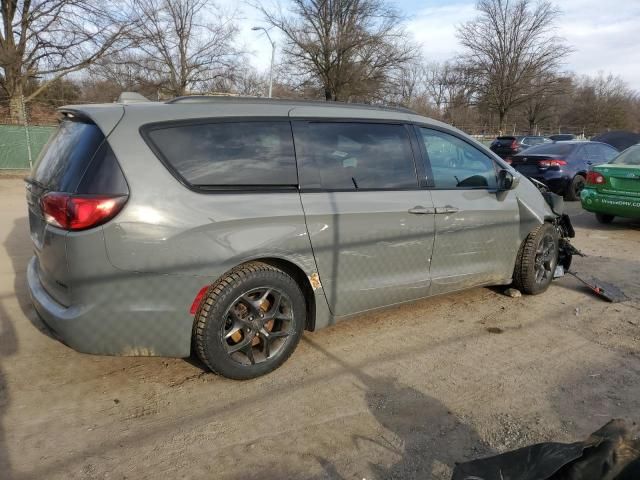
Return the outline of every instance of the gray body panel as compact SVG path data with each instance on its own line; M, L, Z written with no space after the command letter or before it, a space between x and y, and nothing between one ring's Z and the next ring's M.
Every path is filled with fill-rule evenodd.
M462 289L475 285L510 283L518 248L521 244L518 207L515 191L493 192L481 189L462 190L431 190L434 203L437 209L451 207L458 212L436 214L436 236L431 265L432 284L430 294L438 294Z
M422 189L400 191L350 192L196 192L180 183L155 155L141 136L140 128L147 123L188 119L273 119L334 118L413 123L447 129L492 156L502 168L512 169L482 146L455 129L417 115L367 107L308 105L299 103L235 102L231 100L218 103L145 104L64 107L90 117L105 133L129 185L130 196L123 210L106 225L82 232L66 232L44 224L34 238L36 257L29 266L28 281L36 310L66 343L80 351L103 354L189 356L193 318L188 311L198 291L237 265L256 259L285 262L305 274L314 297L316 330L357 312L478 285L509 282L519 244L533 227L554 216L537 190L524 178L515 190L499 193L482 190L451 191ZM430 210L443 204L459 207L457 214L408 213L416 205Z
M427 296L429 285L429 265L434 238L434 214L410 214L409 209L421 205L432 207L428 191L411 190L407 191L365 192L301 193L307 221L307 225L321 280L331 310L337 317L375 308L412 300Z

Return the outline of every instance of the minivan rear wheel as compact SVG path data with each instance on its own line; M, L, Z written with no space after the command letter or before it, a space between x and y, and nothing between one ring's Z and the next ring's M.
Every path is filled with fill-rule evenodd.
M525 293L534 295L546 291L553 278L558 259L558 235L552 224L544 223L528 234L518 253L515 266L513 282L515 287Z
M283 364L294 351L302 335L306 319L306 306L303 294L295 280L284 272L272 266L259 262L252 262L232 270L210 287L197 312L194 327L194 344L198 357L214 372L231 379L250 379L269 373Z

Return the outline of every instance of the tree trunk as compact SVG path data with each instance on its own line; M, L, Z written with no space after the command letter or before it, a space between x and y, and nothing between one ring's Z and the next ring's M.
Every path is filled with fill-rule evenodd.
M325 87L325 100L327 101L331 101L332 99L332 93L330 89L331 88Z
M506 114L507 112L501 109L500 109L498 113L499 113L499 133L502 135L506 134L505 133L505 122Z
M9 99L9 112L10 122L14 124L18 124L23 125L26 121L26 113L24 110L23 106L22 89L17 87L16 91L11 92Z

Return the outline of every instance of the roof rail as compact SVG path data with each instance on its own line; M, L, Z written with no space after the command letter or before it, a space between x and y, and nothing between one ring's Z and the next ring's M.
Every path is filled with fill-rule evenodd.
M135 103L150 102L150 100L140 94L136 92L122 92L119 97L116 103L121 103L126 104Z
M166 104L187 103L258 103L262 104L271 103L278 103L302 106L312 105L317 106L338 106L348 108L353 108L383 110L414 114L418 113L406 107L387 105L381 105L358 103L350 103L309 99L299 99L273 98L242 96L226 95L191 95L177 97L165 102Z

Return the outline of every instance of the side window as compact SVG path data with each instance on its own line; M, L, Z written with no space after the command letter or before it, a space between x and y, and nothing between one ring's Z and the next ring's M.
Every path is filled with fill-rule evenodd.
M604 159L604 162L608 162L614 158L618 153L614 148L604 145L597 145L598 149L600 149L602 158Z
M595 163L602 163L604 160L602 153L596 144L586 144L583 149L585 159L590 162Z
M457 188L497 188L496 166L492 159L474 147L452 135L435 130L420 127L421 139L424 143L436 188L452 189Z
M311 122L300 128L295 129L297 153L306 176L308 171L318 178L310 182L305 176L305 183L315 184L324 189L354 190L363 189L396 189L417 187L417 176L409 137L405 127L401 125L354 123L322 123Z
M229 186L286 186L297 185L297 175L292 136L289 122L275 122L224 122L186 124L171 126L154 126L147 130L146 135L152 144L168 164L188 183L194 186L224 187Z

